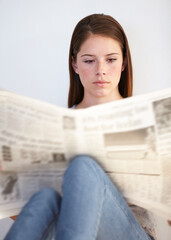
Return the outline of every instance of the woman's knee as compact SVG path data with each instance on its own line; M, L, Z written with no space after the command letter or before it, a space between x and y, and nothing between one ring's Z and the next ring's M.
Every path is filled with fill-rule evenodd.
M39 196L44 198L45 197L50 197L58 195L57 194L56 190L52 188L48 187L44 187L40 189L35 195L39 195Z
M96 162L95 159L89 156L85 155L78 155L72 159L70 164L68 168L65 173L64 177L64 181L69 178L73 179L76 178L78 182L79 181L84 181L86 178L86 181L94 179L96 179L96 180L101 178L101 172L100 174L101 169L100 168Z
M91 171L93 166L95 162L95 160L91 157L87 155L78 155L74 157L71 161L71 163L68 168L68 171L73 171L77 173L81 172L83 174L84 171Z
M40 205L43 201L44 204L53 204L60 201L60 196L58 192L54 189L49 187L45 187L41 189L32 196L31 200L32 202L37 201L39 201Z
M74 165L72 166L80 168L85 167L90 166L90 165L95 163L95 159L92 157L88 155L79 155L75 156L75 157L71 159L71 166Z

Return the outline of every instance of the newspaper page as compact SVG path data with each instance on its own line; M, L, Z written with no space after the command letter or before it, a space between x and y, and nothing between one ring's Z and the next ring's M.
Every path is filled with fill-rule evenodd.
M62 176L72 157L79 154L88 154L95 158L108 174L122 193L128 202L142 207L162 216L167 219L171 219L171 117L171 89L167 89L162 91L129 98L80 110L73 110L58 107L12 93L0 92L0 189L1 193L0 204L0 210L2 217L6 214L12 215L17 212L30 197L35 192L43 186L50 186L60 191Z

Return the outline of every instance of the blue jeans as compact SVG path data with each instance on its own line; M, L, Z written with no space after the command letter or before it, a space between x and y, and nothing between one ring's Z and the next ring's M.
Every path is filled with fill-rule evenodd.
M64 176L62 189L63 193L63 198L54 190L50 188L45 188L36 193L30 200L23 209L4 240L36 240L40 239L73 240L137 240L149 240L150 238L139 224L123 198L109 178L101 168L91 157L85 156L76 156L73 160L66 171Z

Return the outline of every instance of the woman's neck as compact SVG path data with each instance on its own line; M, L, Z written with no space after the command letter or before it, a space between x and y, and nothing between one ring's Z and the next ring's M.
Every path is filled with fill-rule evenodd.
M112 98L104 97L103 98L99 97L100 98L95 97L87 98L84 96L82 101L76 106L76 110L77 109L87 108L92 106L101 104L114 101L119 100L123 98L120 94L119 92L118 94L111 97Z

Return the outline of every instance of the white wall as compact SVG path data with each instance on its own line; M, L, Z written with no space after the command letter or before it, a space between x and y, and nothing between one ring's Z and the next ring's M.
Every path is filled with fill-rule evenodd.
M171 0L145 0L141 1L135 0L89 0L85 1L75 0L0 0L0 86L19 93L63 106L67 105L68 81L68 54L70 38L74 27L79 20L85 16L92 13L102 13L110 14L119 21L126 31L129 41L131 50L134 69L134 94L139 94L168 87L171 85L170 77L171 69L169 56L171 49L171 20L170 16L171 4Z

